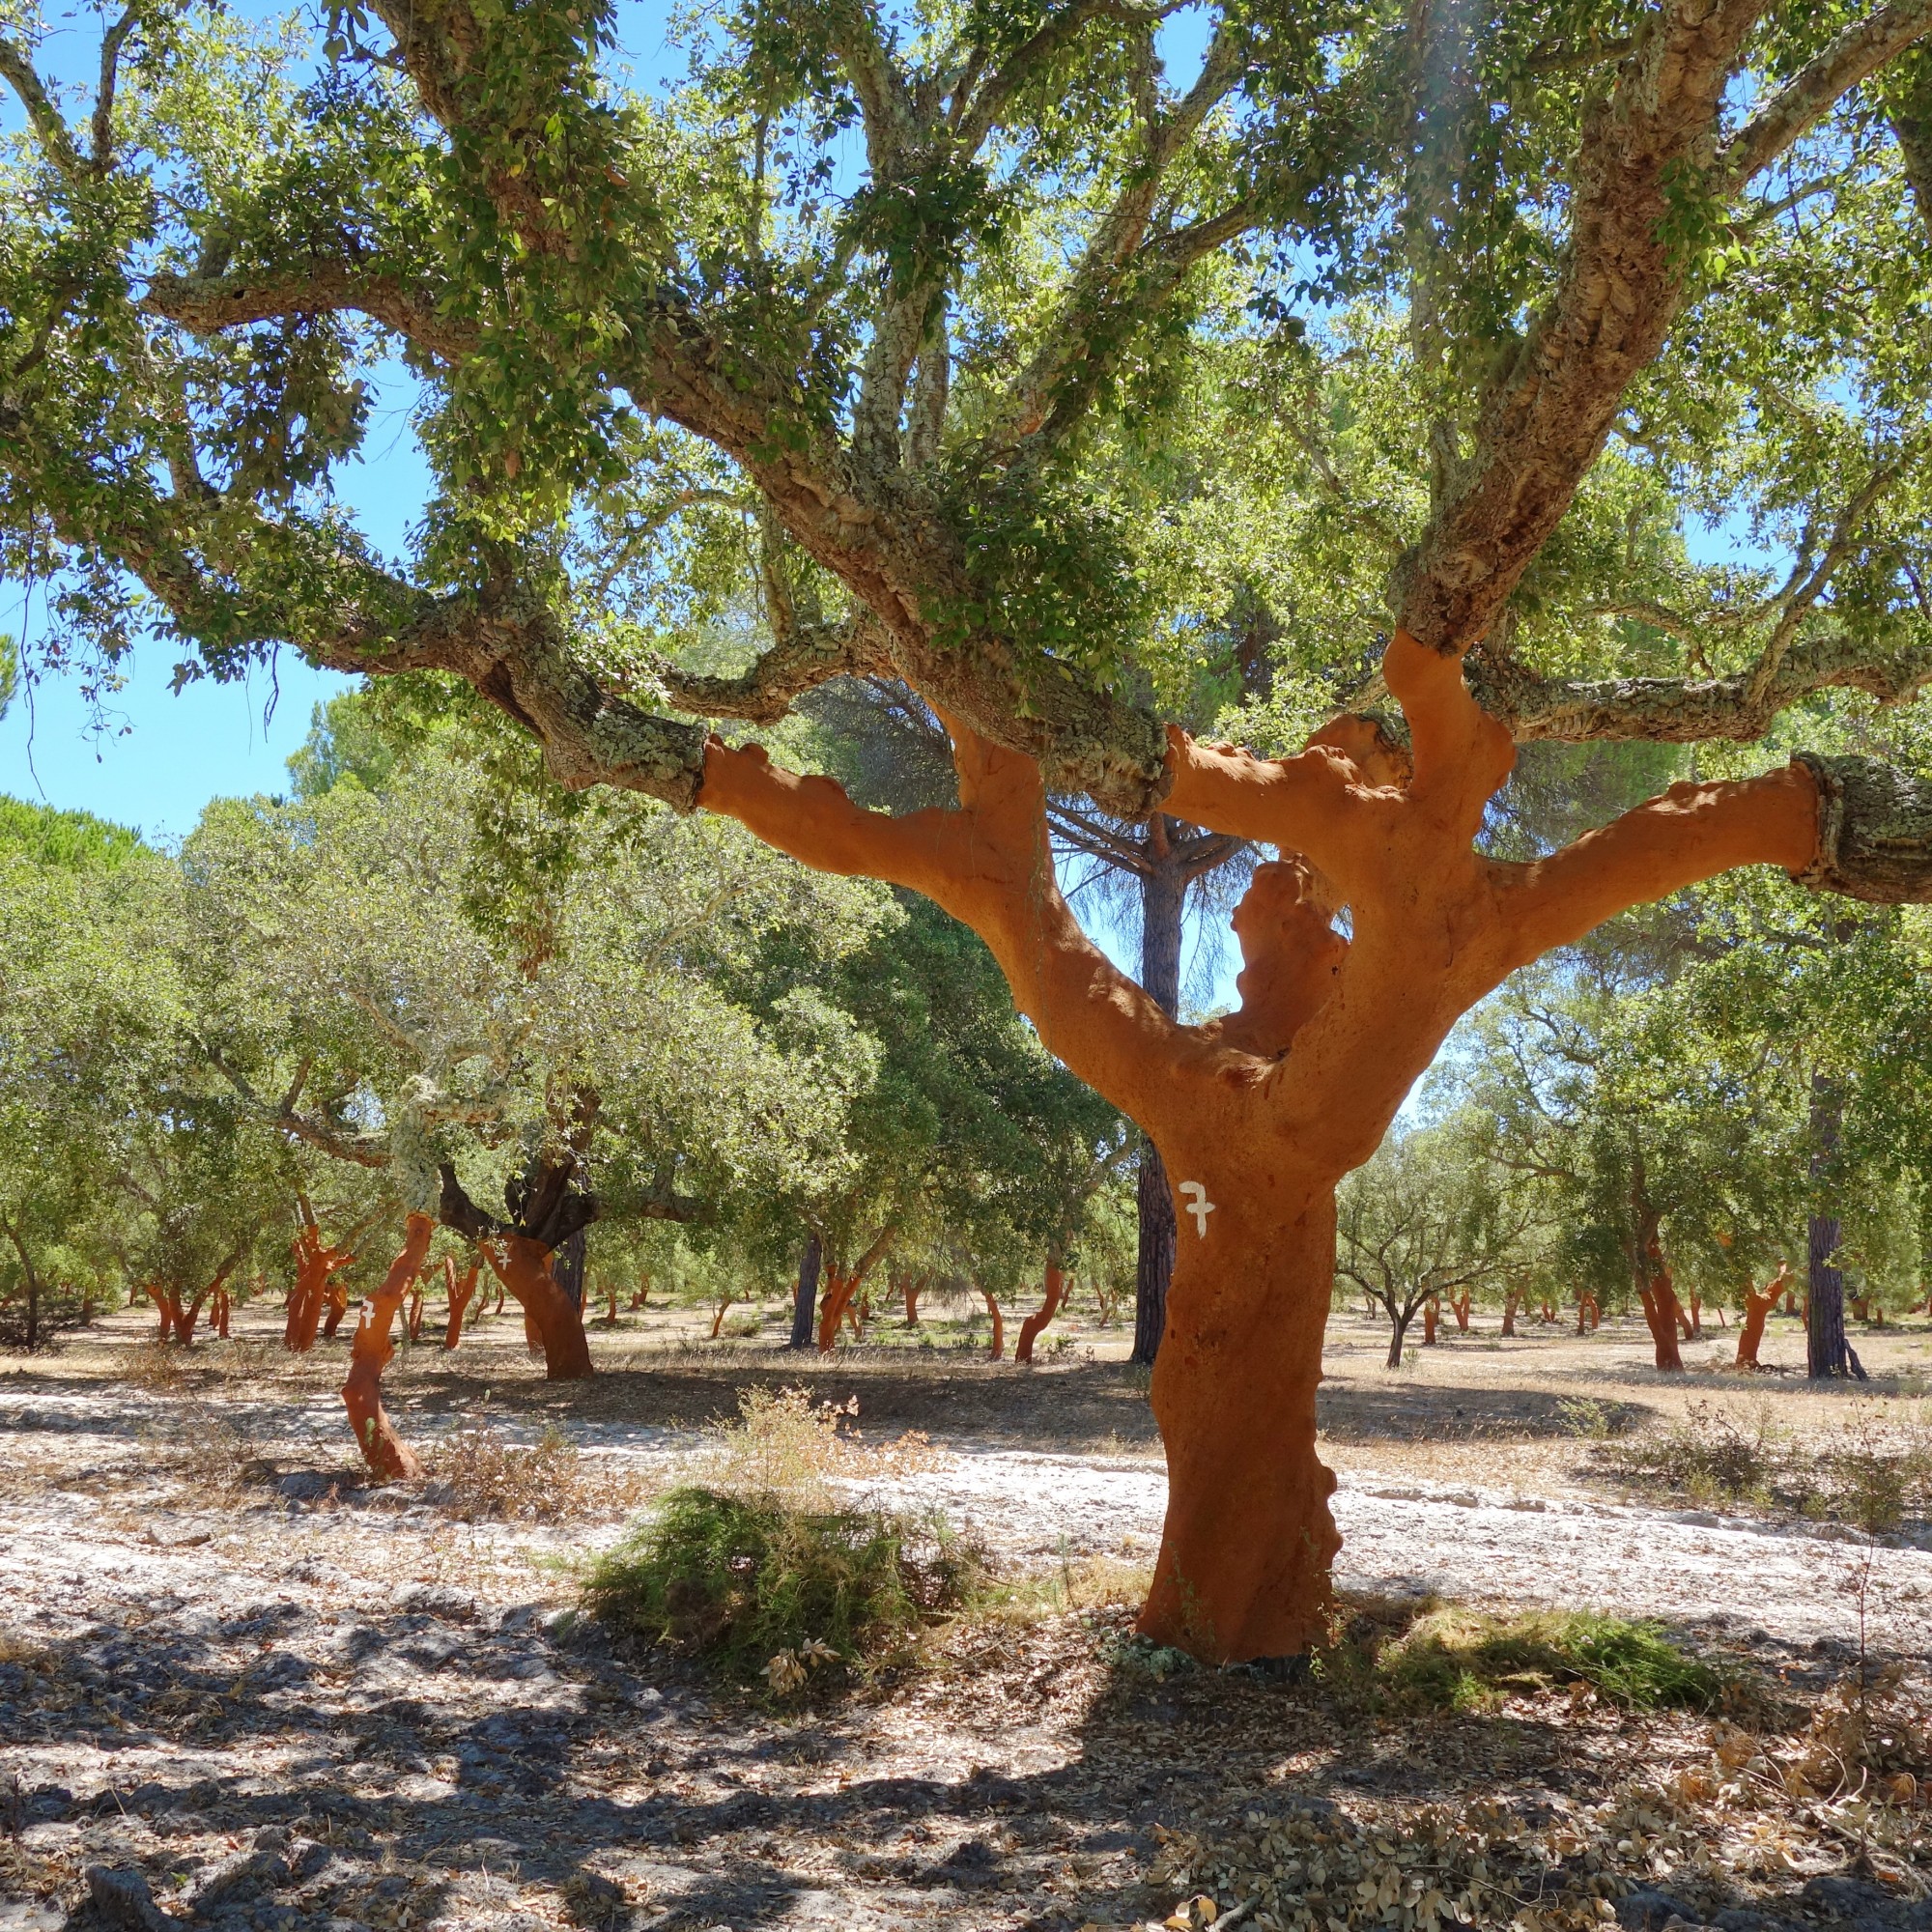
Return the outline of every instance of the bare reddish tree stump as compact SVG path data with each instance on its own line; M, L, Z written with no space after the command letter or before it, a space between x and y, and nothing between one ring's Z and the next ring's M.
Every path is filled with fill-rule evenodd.
M1036 1341L1057 1313L1064 1299L1065 1286L1063 1270L1057 1262L1049 1261L1045 1268L1044 1294L1040 1307L1023 1321L1016 1342L1013 1360L1017 1363L1031 1365Z
M429 1215L413 1212L407 1217L405 1242L374 1295L363 1306L352 1342L351 1364L342 1394L355 1438L373 1474L384 1480L416 1480L421 1472L417 1460L401 1439L382 1406L381 1377L395 1350L389 1334L396 1315L423 1266L436 1225Z

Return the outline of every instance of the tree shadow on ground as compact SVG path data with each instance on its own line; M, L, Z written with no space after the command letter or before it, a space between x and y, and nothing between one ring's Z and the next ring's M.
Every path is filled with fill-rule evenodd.
M1393 1722L1329 1687L1150 1663L1124 1643L1123 1610L955 1629L912 1674L803 1713L704 1683L675 1657L627 1648L592 1623L549 1630L527 1606L486 1618L459 1589L405 1589L391 1608L327 1614L272 1603L225 1619L160 1598L144 1623L106 1620L0 1663L0 1722L38 1770L19 1798L24 1856L72 1886L88 1863L137 1869L164 1904L182 1913L226 1869L218 1912L253 1927L554 1922L559 1906L580 1924L753 1929L806 1923L1063 1926L1164 1917L1175 1897L1146 1884L1160 1834L1232 1817L1355 1804L1453 1803L1472 1789L1537 1817L1558 1797L1591 1795L1642 1753L1643 1739L1612 1712L1582 1719L1561 1708ZM1420 1607L1380 1601L1372 1614L1395 1631ZM236 1846L259 1851L255 1871L235 1873Z

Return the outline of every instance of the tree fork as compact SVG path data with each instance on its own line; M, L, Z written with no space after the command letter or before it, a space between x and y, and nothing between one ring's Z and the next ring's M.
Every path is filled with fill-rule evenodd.
M407 1217L405 1242L374 1295L363 1306L353 1340L349 1374L342 1394L355 1438L373 1474L384 1481L413 1481L421 1477L420 1463L397 1434L382 1404L381 1378L394 1351L390 1331L396 1315L424 1265L436 1224L429 1215L414 1211Z

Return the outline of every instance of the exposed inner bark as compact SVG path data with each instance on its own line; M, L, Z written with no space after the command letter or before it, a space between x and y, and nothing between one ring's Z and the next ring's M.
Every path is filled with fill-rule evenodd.
M1785 1293L1788 1264L1781 1263L1778 1272L1762 1290L1747 1287L1744 1315L1739 1331L1735 1362L1738 1367L1759 1367L1759 1352L1768 1317Z
M1314 1455L1314 1396L1334 1274L1334 1185L1369 1155L1458 1017L1519 965L1580 936L1615 912L1744 864L1809 865L1818 844L1818 787L1802 766L1741 781L1680 785L1544 861L1510 866L1473 850L1488 804L1514 762L1509 733L1474 705L1458 663L1399 633L1384 655L1383 677L1408 724L1412 753L1402 753L1366 719L1336 720L1299 756L1273 761L1171 735L1167 810L1207 828L1301 855L1261 867L1234 921L1244 959L1236 1012L1185 1028L1108 961L1080 929L1055 885L1039 769L952 720L960 806L891 817L860 810L834 781L777 771L761 748L709 743L699 802L821 870L873 875L923 893L982 935L1048 1048L1141 1124L1162 1156L1179 1236L1152 1398L1170 1461L1168 1519L1143 1631L1215 1660L1302 1653L1323 1630L1336 1535L1326 1503L1333 1482ZM1348 904L1353 936L1345 942L1332 917Z
M472 1260L468 1268L459 1272L453 1257L445 1256L443 1265L448 1306L448 1315L443 1343L445 1350L454 1350L461 1342L465 1316L475 1294L481 1264L479 1260Z
M421 1472L418 1461L397 1434L382 1404L381 1377L393 1353L391 1327L399 1309L423 1268L436 1224L428 1214L412 1213L407 1217L405 1242L375 1293L363 1305L352 1342L351 1364L342 1396L355 1435L372 1472L382 1480L416 1480Z
M532 1237L513 1233L500 1233L483 1240L480 1249L500 1283L523 1310L527 1334L546 1363L547 1380L589 1378L593 1372L581 1308L560 1289L552 1272L550 1249Z
M1014 1359L1016 1363L1032 1364L1035 1342L1052 1320L1062 1304L1065 1291L1064 1275L1058 1260L1048 1260L1045 1270L1043 1298L1040 1307L1023 1321L1016 1341Z
M999 1361L1004 1357L1004 1321L1002 1308L996 1296L990 1289L980 1285L980 1291L991 1321L991 1332L988 1350L988 1360Z

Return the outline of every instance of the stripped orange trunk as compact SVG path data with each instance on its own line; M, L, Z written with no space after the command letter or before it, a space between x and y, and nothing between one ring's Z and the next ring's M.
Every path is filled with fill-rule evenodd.
M1471 1291L1465 1287L1460 1298L1450 1296L1449 1307L1455 1319L1459 1333L1468 1333L1470 1326L1472 1299Z
M1437 1326L1439 1317L1438 1304L1435 1297L1431 1297L1425 1301L1422 1312L1424 1323L1423 1346L1432 1346L1435 1343Z
M405 1242L374 1295L363 1304L352 1342L351 1364L342 1395L356 1440L373 1474L384 1481L415 1480L421 1475L420 1464L397 1434L383 1406L381 1379L395 1348L389 1336L395 1317L424 1265L436 1224L429 1215L412 1212L407 1217Z
M1759 1352L1768 1318L1784 1293L1783 1277L1781 1273L1761 1291L1747 1287L1744 1316L1739 1331L1735 1366L1755 1368L1759 1366Z
M537 1241L516 1234L504 1234L486 1240L482 1249L500 1284L520 1303L525 1317L526 1340L545 1361L548 1380L587 1378L594 1373L580 1311L554 1279L550 1251Z
M480 1270L480 1262L473 1259L468 1268L460 1273L453 1257L445 1256L443 1264L445 1285L448 1302L448 1314L443 1344L444 1350L454 1350L461 1342L465 1315L474 1295Z
M836 1346L838 1330L846 1317L849 1305L859 1285L857 1272L847 1274L828 1263L826 1269L826 1279L820 1304L817 1347L820 1353L831 1353Z
M1513 1337L1517 1336L1516 1319L1517 1311L1520 1297L1516 1290L1506 1292L1503 1309L1500 1334L1505 1337Z
M987 1359L995 1361L1002 1360L1004 1353L1004 1321L1001 1306L992 1292L982 1286L980 1290L991 1320L991 1336Z
M733 1305L733 1298L727 1296L720 1301L716 1308L710 1330L710 1339L717 1340L721 1337L722 1325L729 1307Z
M958 807L894 817L862 810L833 780L776 771L764 748L707 741L698 802L822 871L871 875L923 894L981 935L1047 1049L1138 1122L1160 1154L1179 1237L1151 1392L1170 1475L1162 1544L1139 1631L1213 1662L1307 1653L1331 1621L1334 1480L1316 1455L1315 1396L1334 1283L1335 1186L1369 1157L1458 1019L1522 965L1583 935L1620 911L1741 866L1774 863L1796 874L1819 853L1820 785L1804 764L1740 781L1682 784L1550 856L1519 866L1486 857L1474 844L1515 759L1510 730L1475 704L1457 659L1399 630L1383 654L1382 678L1409 726L1406 748L1360 716L1331 720L1298 756L1267 760L1171 731L1161 810L1225 836L1274 844L1284 859L1260 867L1234 919L1244 963L1236 1010L1201 1025L1182 1025L1120 972L1082 930L1058 889L1040 766L947 716L958 784Z
M296 1353L312 1350L325 1308L331 1300L332 1276L355 1263L355 1253L325 1246L315 1222L306 1223L292 1244L297 1265L296 1285L290 1298L285 1326L285 1347Z
M1036 1341L1057 1313L1064 1299L1065 1284L1062 1268L1055 1263L1049 1262L1045 1267L1044 1292L1041 1306L1023 1321L1016 1341L1014 1359L1016 1363L1031 1364Z

